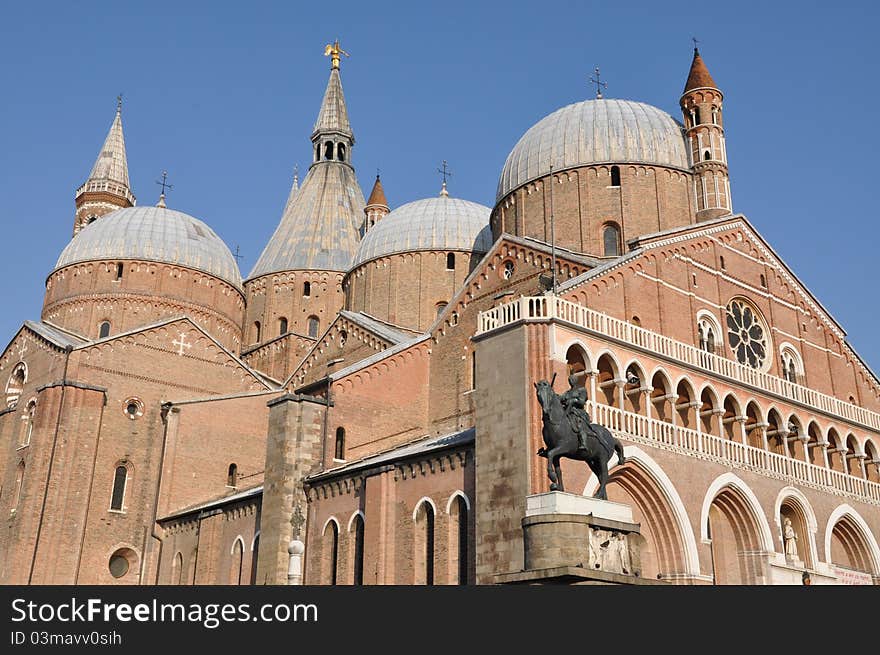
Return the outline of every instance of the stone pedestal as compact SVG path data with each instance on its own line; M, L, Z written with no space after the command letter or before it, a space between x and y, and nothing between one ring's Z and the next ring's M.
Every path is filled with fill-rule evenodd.
M496 582L512 584L657 584L657 580L646 580L640 577L640 544L639 525L633 522L632 510L628 505L561 492L550 492L526 497L526 515L522 520L524 543L524 569L520 572L497 575Z

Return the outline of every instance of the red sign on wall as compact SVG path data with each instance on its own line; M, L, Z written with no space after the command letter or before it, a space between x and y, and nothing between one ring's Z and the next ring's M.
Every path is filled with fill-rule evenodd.
M872 585L873 583L872 576L868 573L832 566L833 570L838 579L836 584L851 585Z

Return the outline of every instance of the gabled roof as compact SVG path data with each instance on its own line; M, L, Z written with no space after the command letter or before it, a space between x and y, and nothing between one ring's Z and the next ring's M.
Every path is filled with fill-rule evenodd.
M63 329L48 323L26 320L23 325L48 341L63 349L69 346L75 348L87 344L88 340L77 336Z
M420 334L416 331L412 330L383 321L368 314L363 312L353 312L346 310L341 310L339 315L360 326L393 344L397 344L410 339L415 335Z
M161 522L180 518L190 514L198 513L221 507L239 501L262 495L263 491L263 484L252 488L182 508L162 517L157 518L157 522Z

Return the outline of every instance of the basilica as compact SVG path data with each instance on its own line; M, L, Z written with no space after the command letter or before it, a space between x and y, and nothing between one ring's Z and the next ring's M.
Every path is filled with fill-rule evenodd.
M366 199L355 174L355 138L342 89L339 43L327 47L331 72L310 138L312 162L302 181L295 179L276 229L246 278L228 247L204 221L174 209L162 194L156 205L138 204L129 180L120 106L88 177L76 191L72 236L48 275L40 320L25 320L0 355L0 522L0 582L7 584L406 584L498 584L525 570L523 526L529 499L551 490L535 383L543 380L586 396L585 411L620 441L624 458L611 458L607 498L630 508L640 538L639 581L655 584L878 584L880 574L880 381L846 341L846 333L755 227L768 217L749 218L733 210L725 140L723 94L696 48L679 100L679 118L639 101L597 97L560 108L524 130L501 169L493 208L453 196L444 183L437 196L394 207L378 176ZM584 462L562 459L566 493L593 497L600 483Z

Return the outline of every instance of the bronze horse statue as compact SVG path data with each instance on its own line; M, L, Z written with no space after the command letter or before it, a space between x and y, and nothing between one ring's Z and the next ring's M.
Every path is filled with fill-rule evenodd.
M534 384L538 400L542 408L543 427L542 434L545 447L538 450L537 455L548 458L547 468L551 491L564 491L562 476L559 460L563 457L586 462L599 481L599 488L594 497L600 499L607 500L606 485L608 478L608 462L616 451L619 465L624 463L624 456L622 444L603 426L593 423L589 424L592 432L587 431L586 448L581 448L579 444L579 436L572 426L567 415L560 396L552 388L556 374L551 381L542 380Z

